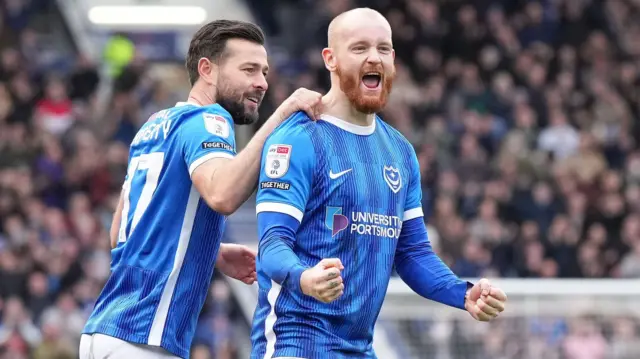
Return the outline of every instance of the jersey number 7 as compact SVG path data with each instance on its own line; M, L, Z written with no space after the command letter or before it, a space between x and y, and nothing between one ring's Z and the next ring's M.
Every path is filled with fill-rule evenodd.
M146 171L146 178L139 195L137 192L138 199L129 228L128 233L132 233L139 221L149 205L153 195L157 187L159 178L164 162L164 152L156 152L138 156L131 159L127 172L127 179L123 187L123 197L124 201L118 239L118 243L127 241L127 227L130 208L131 186L134 178L139 171Z

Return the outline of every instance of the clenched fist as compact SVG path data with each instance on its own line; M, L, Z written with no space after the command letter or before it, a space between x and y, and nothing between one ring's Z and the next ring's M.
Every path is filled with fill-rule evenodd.
M318 263L315 267L306 270L301 274L300 282L301 288L304 294L311 296L324 303L329 303L340 297L343 294L344 288L343 280L341 276L341 272L344 268L340 260L336 258L324 259Z
M471 315L475 319L479 321L490 321L496 318L500 313L504 311L507 298L506 294L501 289L492 286L488 279L483 278L471 288L467 294L465 301L465 308Z

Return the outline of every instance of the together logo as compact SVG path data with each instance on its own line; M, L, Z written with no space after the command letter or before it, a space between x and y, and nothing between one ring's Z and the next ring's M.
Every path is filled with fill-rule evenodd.
M343 215L343 207L332 207L328 206L326 209L325 226L332 231L332 238L340 232L348 228L350 233L355 234L391 238L398 239L402 226L402 219L396 216L366 212L351 212L350 217Z
M342 214L342 207L331 207L327 206L326 211L325 223L326 227L332 231L332 237L339 233L341 231L345 230L348 226L348 218Z

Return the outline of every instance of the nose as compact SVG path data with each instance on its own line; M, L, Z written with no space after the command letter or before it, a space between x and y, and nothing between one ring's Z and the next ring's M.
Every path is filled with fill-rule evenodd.
M367 63L372 64L378 64L382 63L382 59L377 49L376 48L372 48L369 52L367 58Z
M260 90L265 91L268 89L268 84L266 78L263 74L259 74L261 75L257 76L255 81L253 85L253 87Z

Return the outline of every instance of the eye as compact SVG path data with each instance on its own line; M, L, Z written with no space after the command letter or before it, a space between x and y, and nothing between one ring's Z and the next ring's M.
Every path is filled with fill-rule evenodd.
M392 49L391 47L387 46L382 46L377 49L382 53L385 54L391 53Z
M255 68L247 68L243 70L248 74L253 74L257 71L256 70Z
M357 53L361 53L365 51L366 51L366 47L362 45L357 45L352 48L352 52L353 51Z

